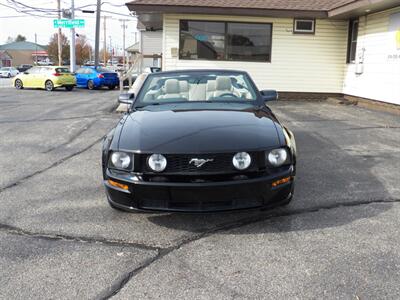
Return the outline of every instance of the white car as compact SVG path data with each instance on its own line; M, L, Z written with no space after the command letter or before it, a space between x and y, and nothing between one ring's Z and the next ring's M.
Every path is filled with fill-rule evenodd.
M5 77L10 78L15 76L19 74L19 72L16 68L12 67L4 67L0 68L0 77Z

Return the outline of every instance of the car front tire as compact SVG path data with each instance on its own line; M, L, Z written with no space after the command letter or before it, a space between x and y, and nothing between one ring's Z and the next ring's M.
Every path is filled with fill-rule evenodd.
M23 84L21 80L19 79L18 78L15 82L15 88L21 90L19 89L23 89Z
M114 85L110 85L112 86L108 86L109 90L113 90L117 87Z
M45 87L46 91L53 91L54 89L54 85L52 81L51 80L47 80L45 83Z
M65 87L67 91L72 91L74 88L74 86L67 86Z

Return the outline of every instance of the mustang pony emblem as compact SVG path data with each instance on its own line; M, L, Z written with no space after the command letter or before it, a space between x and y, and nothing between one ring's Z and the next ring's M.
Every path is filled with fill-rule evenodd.
M215 160L213 159L202 159L194 158L190 160L189 164L193 164L192 163L198 168L199 168L205 164L205 163L209 162L213 162Z

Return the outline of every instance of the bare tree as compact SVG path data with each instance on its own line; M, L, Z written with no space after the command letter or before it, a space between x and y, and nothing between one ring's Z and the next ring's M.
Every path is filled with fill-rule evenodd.
M16 38L15 37L15 42L22 42L26 41L26 37L19 34L18 34Z
M91 46L85 35L78 35L77 39L76 40L76 62L78 65L82 65L88 61L89 60L91 60L92 47Z
M48 54L51 60L54 61L58 61L58 34L56 33L51 36L50 41L47 47ZM64 61L69 60L70 56L70 44L66 36L62 33L61 35L62 55L62 60Z

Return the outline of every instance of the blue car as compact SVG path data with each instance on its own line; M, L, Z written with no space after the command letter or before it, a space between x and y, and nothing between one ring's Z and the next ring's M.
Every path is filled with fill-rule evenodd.
M96 67L98 68L87 66L89 67L83 67L77 70L76 73L77 87L86 87L91 90L105 86L107 86L111 90L115 89L115 87L119 85L119 78L117 73L107 69L103 67Z

